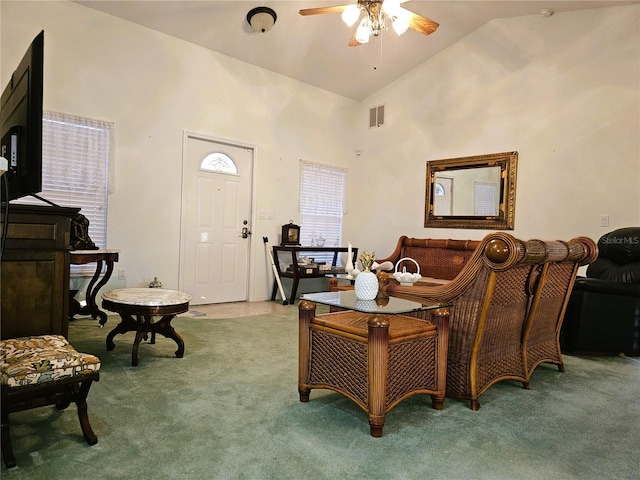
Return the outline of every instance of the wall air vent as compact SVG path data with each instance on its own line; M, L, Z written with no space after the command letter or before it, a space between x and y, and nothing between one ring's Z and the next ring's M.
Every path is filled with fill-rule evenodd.
M380 127L384 125L384 121L385 107L384 105L380 105L370 109L369 114L369 128Z

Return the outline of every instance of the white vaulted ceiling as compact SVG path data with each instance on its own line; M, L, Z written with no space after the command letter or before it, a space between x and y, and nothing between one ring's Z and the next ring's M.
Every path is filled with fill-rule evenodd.
M546 21L559 21L561 12L640 3L636 1L590 0L550 1L535 0L471 1L407 1L403 7L437 22L441 25L435 33L425 36L411 30L399 37L391 30L367 44L349 48L348 43L355 29L344 25L339 13L303 17L298 13L300 9L356 3L355 0L254 1L88 0L76 0L77 3L164 33L355 100L362 100L481 26L496 18L530 15L538 15L541 8L551 8L557 13ZM268 6L277 13L277 22L268 33L254 33L246 21L247 12L257 6Z

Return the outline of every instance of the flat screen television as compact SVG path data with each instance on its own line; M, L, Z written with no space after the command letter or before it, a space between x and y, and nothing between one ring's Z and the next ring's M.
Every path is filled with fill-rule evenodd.
M4 202L39 193L42 189L42 132L44 31L41 31L32 42L3 92L0 98L0 130L1 146L0 155L8 160L8 169L1 182L2 190L0 199Z

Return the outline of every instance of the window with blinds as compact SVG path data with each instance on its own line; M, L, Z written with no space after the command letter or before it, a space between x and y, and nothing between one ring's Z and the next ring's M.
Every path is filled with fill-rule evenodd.
M300 160L300 169L299 207L300 215L300 241L302 245L317 245L319 237L324 239L324 246L334 246L342 244L342 222L344 211L344 204L347 169L338 167ZM315 255L316 260L331 261L334 254L330 253L325 256Z
M89 219L89 234L94 243L100 248L106 248L107 220L108 168L114 127L113 123L52 112L43 112L42 168L42 190L39 196L59 206L81 208L80 212ZM89 272L93 273L95 267L72 266L72 273ZM42 203L24 196L19 203Z
M474 215L479 216L494 216L498 215L499 203L499 199L498 184L494 183L480 182L474 182Z

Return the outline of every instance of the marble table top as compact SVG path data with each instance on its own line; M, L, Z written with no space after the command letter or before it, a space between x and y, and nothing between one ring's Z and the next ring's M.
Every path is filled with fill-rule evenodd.
M183 304L191 301L192 296L186 293L179 291L160 288L126 288L122 289L117 289L106 292L102 294L102 299L121 304L129 305L150 306L167 306Z

